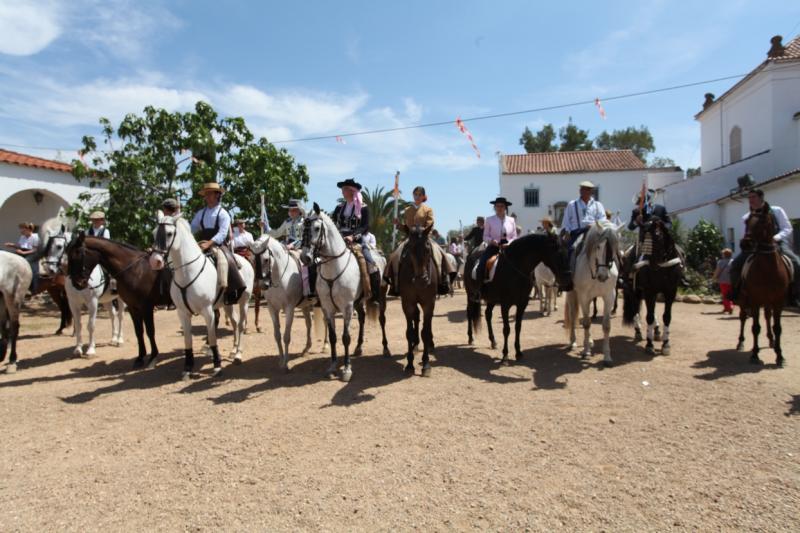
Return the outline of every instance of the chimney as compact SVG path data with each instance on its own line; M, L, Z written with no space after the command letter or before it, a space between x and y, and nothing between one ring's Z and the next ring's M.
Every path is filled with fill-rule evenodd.
M782 36L776 35L770 39L771 47L767 54L768 59L772 59L784 56L785 48L782 43Z
M703 104L703 108L704 110L714 103L714 101L715 97L713 93L706 93L705 96L705 100Z

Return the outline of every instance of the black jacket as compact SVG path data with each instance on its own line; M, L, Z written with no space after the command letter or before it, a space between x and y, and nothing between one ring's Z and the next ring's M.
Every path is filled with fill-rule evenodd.
M360 219L353 214L349 216L344 216L344 209L346 204L338 204L333 213L332 218L342 236L353 236L356 241L360 242L363 233L368 232L370 219L369 214L369 208L365 205L362 206Z
M475 225L471 230L464 238L465 241L470 242L473 249L481 245L483 241L483 228L479 226Z
M664 205L654 204L651 209L645 209L645 214L643 217L643 224L650 222L655 218L662 220L666 228L670 231L672 225L670 217ZM640 211L638 207L633 209L631 216L631 219L628 225L628 229L632 230L636 229L637 225L636 219L639 215Z

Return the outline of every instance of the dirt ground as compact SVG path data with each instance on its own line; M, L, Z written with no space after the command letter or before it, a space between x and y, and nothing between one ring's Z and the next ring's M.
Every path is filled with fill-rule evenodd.
M785 369L774 368L772 350L763 350L764 367L748 365L749 354L736 352L737 321L719 313L718 306L675 304L671 356L648 356L617 317L612 328L613 369L602 369L599 343L587 362L567 352L559 316L541 317L533 301L523 328L524 361L502 368L483 330L475 347L466 346L465 295L439 300L434 321L436 348L432 378L403 374L404 323L398 302L389 303L391 359L381 357L379 326L369 324L364 356L355 359L351 383L324 380L327 355L296 356L304 341L303 320L295 320L291 373L280 372L268 314L261 314L263 334L251 327L245 341L245 363L236 367L226 360L223 378L211 380L207 356L197 378L181 383L182 341L175 312L157 312L157 334L164 357L154 371L130 371L136 351L132 325L126 317L124 347L110 347L110 321L105 314L98 324L98 355L90 359L72 358L72 337L52 337L58 321L53 309L30 309L23 318L19 373L0 376L0 531L88 530L520 530L799 530L800 522L800 315L790 313L784 320ZM201 346L200 320L195 320L196 350ZM227 353L232 339L226 334L219 343ZM603 337L599 323L593 324L594 339Z

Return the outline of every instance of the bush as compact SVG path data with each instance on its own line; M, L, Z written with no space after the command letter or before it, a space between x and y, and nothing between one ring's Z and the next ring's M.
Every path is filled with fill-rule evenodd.
M687 261L692 268L699 271L704 274L709 274L709 270L713 271L722 249L724 245L724 240L723 236L717 227L713 224L705 220L701 219L698 223L689 233L687 247Z

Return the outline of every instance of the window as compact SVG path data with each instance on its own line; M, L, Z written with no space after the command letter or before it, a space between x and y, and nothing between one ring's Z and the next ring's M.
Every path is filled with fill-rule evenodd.
M525 188L524 193L524 203L525 207L539 207L539 188Z
M561 227L563 222L564 214L567 204L567 202L557 202L553 207L553 216L556 226Z
M730 163L734 163L742 159L742 136L741 127L736 126L731 129L729 139Z

